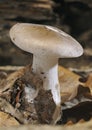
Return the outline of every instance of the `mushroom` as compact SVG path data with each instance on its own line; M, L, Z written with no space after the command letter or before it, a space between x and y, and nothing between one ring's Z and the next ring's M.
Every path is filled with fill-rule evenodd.
M56 123L60 117L61 106L60 87L63 87L59 85L58 72L58 59L61 58L65 58L78 57L82 55L83 53L83 49L81 45L73 38L71 36L55 27L50 26L46 25L42 25L25 23L18 23L12 27L10 31L10 36L13 43L23 50L33 54L33 58L32 71L37 74L39 75L39 76L43 81L43 88L46 90L51 90L52 96L53 94L53 99L56 105L56 109L53 115L53 120L52 122Z

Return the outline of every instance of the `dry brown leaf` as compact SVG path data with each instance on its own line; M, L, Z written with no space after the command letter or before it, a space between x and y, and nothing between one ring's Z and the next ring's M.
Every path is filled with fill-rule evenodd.
M71 120L67 122L64 126L69 126L74 124Z
M59 80L61 88L61 92L62 102L64 102L68 100L70 100L76 96L77 94L78 89L79 85L83 85L84 84L79 81L79 80L81 76L80 76L77 74L76 74L73 72L61 66L59 66Z
M19 124L19 123L15 118L8 114L1 111L0 112L0 127L4 126L2 127L6 126L5 127L9 126L7 127L12 126L18 126Z
M87 80L85 84L85 86L89 87L89 88L91 92L92 95L92 74L91 72L88 76Z
M87 122L83 119L82 119L77 122L79 123L83 123Z
M25 119L22 113L17 109L12 106L9 102L4 99L0 97L0 110L6 112L4 113L8 113L14 117L18 120L20 121L18 122L25 123L27 122L27 119Z
M12 88L13 85L16 80L23 75L24 69L25 68L19 70L15 72L14 72L7 76L7 78L1 82L0 83L0 94L4 91L5 91Z

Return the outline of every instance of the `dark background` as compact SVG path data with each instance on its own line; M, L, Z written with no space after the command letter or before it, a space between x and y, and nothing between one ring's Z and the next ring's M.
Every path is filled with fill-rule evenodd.
M92 18L92 0L43 0L0 0L0 66L11 65L26 65L30 63L32 63L32 54L29 54L24 52L19 49L10 41L9 34L9 30L12 26L18 22L36 23L41 24L51 25L59 28L73 36L76 40L80 42L84 49L84 55L79 58L67 59L61 59L59 63L66 67L80 68L84 69L88 69L92 67Z

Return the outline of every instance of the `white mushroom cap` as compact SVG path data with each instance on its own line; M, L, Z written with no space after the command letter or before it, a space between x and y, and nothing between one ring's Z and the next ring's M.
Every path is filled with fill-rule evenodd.
M39 55L37 54L42 55L42 54L44 55L48 54L52 56L54 55L55 57L59 58L78 57L82 55L83 53L83 49L79 43L73 38L69 35L62 31L54 27L50 26L34 24L22 23L18 23L11 28L10 33L11 40L21 49L34 54Z

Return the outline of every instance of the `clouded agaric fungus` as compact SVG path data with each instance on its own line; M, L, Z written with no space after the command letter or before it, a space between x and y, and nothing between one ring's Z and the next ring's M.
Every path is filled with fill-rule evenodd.
M62 31L56 28L51 26L34 24L22 23L18 23L11 28L10 33L11 40L20 48L25 51L32 53L33 53L33 62L32 66L33 72L39 75L43 81L43 88L46 90L51 90L53 97L53 99L56 105L57 106L54 114L53 115L53 122L56 122L59 118L60 117L61 105L60 88L58 76L58 59L61 58L65 58L78 57L82 55L83 54L83 50L80 44L74 39L69 35Z

